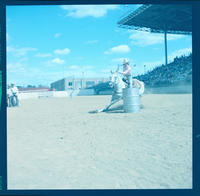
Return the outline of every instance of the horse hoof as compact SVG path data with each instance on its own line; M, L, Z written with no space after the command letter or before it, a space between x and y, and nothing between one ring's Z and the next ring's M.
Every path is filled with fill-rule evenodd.
M96 113L100 113L99 112L98 110L95 110L87 112L92 114Z

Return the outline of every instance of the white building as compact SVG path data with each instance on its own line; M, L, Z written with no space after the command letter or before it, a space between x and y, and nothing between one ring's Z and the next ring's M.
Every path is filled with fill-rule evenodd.
M51 89L54 89L58 91L62 91L70 89L83 89L91 87L100 83L101 83L109 81L109 78L81 78L67 77L69 78L64 78L60 80L56 81L52 83L51 84Z

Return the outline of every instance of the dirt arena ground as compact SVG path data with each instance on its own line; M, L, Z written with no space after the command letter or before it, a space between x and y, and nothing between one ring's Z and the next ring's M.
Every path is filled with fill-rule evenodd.
M96 109L100 109L110 101L110 96L88 96L69 98L50 98L22 100L19 108L8 108L7 113L7 118L8 126L7 130L8 154L8 189L151 189L192 188L192 94L148 94L143 96L142 101L143 108L139 113L133 114L124 113L119 109L122 102L117 105L109 113L101 113L95 114L89 112Z

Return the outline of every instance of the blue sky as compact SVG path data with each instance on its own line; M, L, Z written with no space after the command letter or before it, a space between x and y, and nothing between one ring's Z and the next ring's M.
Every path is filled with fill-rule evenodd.
M117 23L122 15L131 10L137 9L140 5L67 5L65 6L7 6L7 76L8 82L13 82L19 85L47 85L64 77L109 77L111 68L113 70L121 63L123 58L129 58L131 65L136 65L133 69L133 76L144 73L144 63L146 66L146 71L164 63L164 35L118 28ZM190 53L192 49L192 36L176 35L168 34L168 49L169 61L172 61L174 57Z

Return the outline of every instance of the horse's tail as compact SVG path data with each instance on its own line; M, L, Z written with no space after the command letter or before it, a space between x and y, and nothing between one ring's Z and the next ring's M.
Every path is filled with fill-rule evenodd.
M135 87L139 89L139 95L142 95L143 94L145 89L144 84L145 83L136 79L134 79L132 80Z

